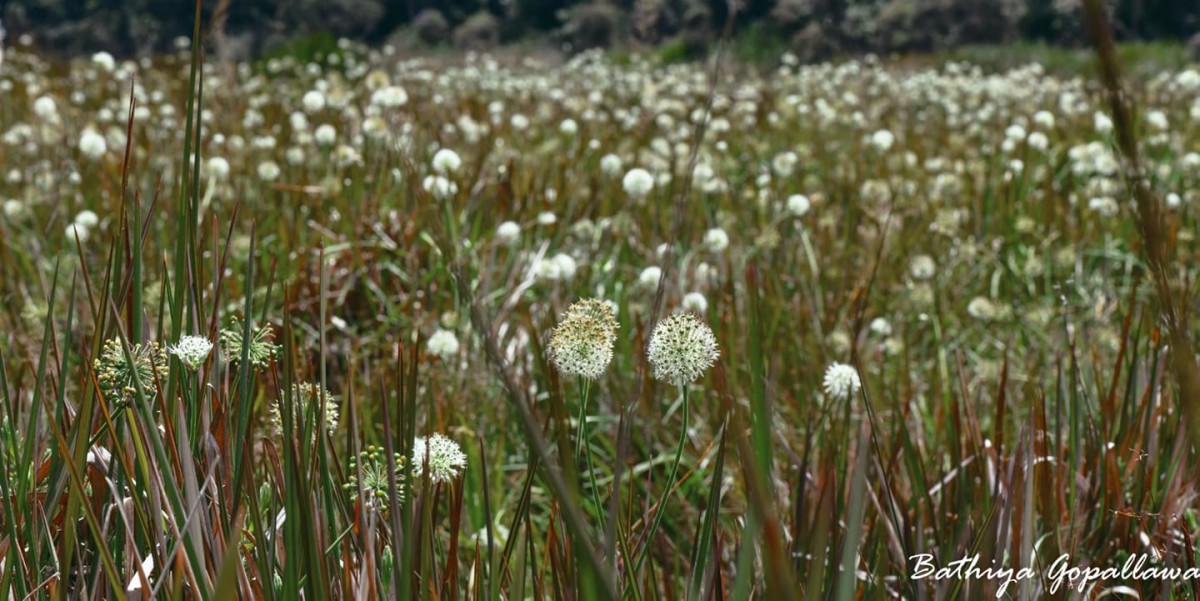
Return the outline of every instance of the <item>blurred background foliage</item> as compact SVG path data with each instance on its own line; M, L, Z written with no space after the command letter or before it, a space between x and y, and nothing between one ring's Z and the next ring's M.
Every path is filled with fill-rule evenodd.
M724 28L730 5L721 0L214 0L204 3L205 21L212 33L216 51L231 59L245 59L278 52L317 53L340 37L393 46L401 52L428 52L432 50L483 50L506 44L538 45L568 53L591 48L657 46L668 60L701 57ZM953 51L968 46L1020 43L1071 48L1084 43L1079 0L742 0L733 26L741 56L752 60L758 55L778 57L777 49L788 48L805 61L869 52L897 54ZM11 40L27 34L42 51L71 55L102 50L121 56L150 56L170 49L176 38L190 33L192 16L188 0L0 0L0 11ZM1169 41L1200 54L1200 0L1107 0L1121 41Z

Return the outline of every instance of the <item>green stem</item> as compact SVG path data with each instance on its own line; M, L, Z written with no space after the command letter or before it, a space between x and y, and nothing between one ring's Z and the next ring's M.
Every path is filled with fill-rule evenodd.
M576 445L576 457L582 455L587 467L592 499L596 513L600 522L601 530L605 529L605 518L603 505L601 505L598 484L590 450L590 446L587 442L586 411L589 399L590 382L581 376L578 383L580 388L580 405L578 417Z
M658 502L656 510L644 540L643 546L634 567L634 573L639 572L648 554L651 544L665 513L665 509L673 488L679 469L682 454L687 438L689 419L689 404L688 387L685 383L682 387L682 428L676 452L670 473L661 497Z

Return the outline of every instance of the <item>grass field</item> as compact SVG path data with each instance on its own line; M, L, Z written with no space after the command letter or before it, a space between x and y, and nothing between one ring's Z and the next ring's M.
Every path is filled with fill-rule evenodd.
M1065 552L1073 566L1111 566L1142 555L1155 567L1192 567L1198 515L1186 421L1143 238L1100 83L1033 64L989 71L959 61L929 66L862 60L801 67L784 55L772 69L578 57L560 65L500 64L482 55L425 62L346 44L308 64L284 57L236 66L201 61L189 51L138 64L102 54L65 63L10 48L0 74L0 590L5 598L370 599L879 599L1193 597L1192 581L1054 578L1051 563ZM1150 71L1133 66L1127 85L1147 180L1162 200L1164 272L1188 307L1197 273L1200 158L1200 73L1186 68ZM915 578L922 553L942 564L977 554L980 568L1038 569L1037 578Z

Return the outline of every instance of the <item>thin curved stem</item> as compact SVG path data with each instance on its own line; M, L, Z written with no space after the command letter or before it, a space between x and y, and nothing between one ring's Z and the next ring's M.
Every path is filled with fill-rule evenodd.
M682 418L683 422L674 460L662 495L658 502L657 507L634 568L635 574L640 570L648 554L651 544L664 516L667 503L671 494L679 469L683 450L686 443L689 423L689 402L688 387L685 383L682 388Z

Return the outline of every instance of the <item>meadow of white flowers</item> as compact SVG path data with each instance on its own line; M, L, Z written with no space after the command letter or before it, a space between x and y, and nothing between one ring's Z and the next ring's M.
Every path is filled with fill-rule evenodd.
M431 594L439 598L710 598L715 591L777 599L785 593L931 598L939 584L908 581L907 558L919 551L1028 565L1032 546L1107 562L1152 549L1160 563L1183 562L1197 497L1181 477L1180 402L1164 372L1166 347L1145 275L1133 208L1100 86L1084 74L1052 73L1035 64L999 73L960 63L895 65L872 58L804 66L786 53L774 69L618 60L590 52L557 64L474 55L420 59L343 42L339 51L306 63L290 58L202 66L196 157L187 150L189 53L125 62L105 53L64 62L10 47L0 70L0 378L4 510L0 512L0 587L9 593L97 598L152 589L172 598L367 598ZM1162 196L1174 279L1197 279L1196 205L1200 200L1200 71L1189 69L1126 81L1150 183ZM967 585L971 595L995 590L986 582Z

